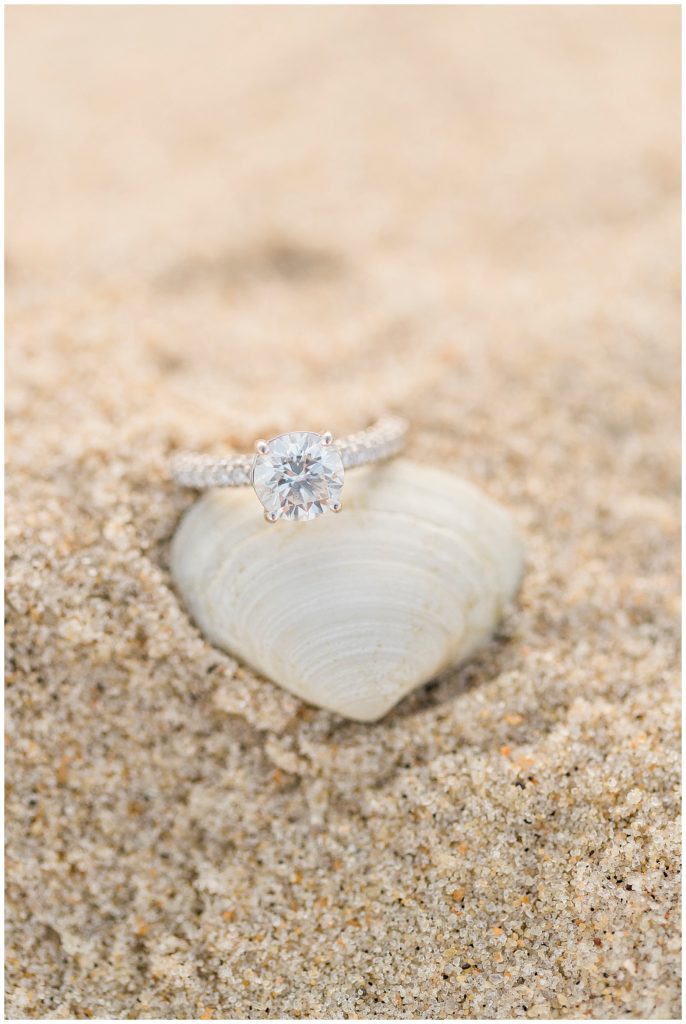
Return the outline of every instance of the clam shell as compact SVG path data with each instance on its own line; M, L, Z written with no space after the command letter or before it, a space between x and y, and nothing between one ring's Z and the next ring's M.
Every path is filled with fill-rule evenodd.
M410 691L433 677L446 666L461 662L489 637L504 606L517 590L522 568L522 548L511 521L503 509L472 486L449 473L400 458L383 465L360 468L346 475L342 515L326 515L307 523L265 523L252 489L209 490L188 512L178 528L172 547L172 576L188 610L208 639L305 701L358 721L375 721Z

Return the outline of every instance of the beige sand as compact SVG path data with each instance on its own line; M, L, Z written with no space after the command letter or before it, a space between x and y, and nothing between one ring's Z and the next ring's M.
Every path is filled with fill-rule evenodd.
M678 498L678 10L665 8L122 9L64 7L9 10L8 345L8 1015L19 1017L678 1017L678 699L676 682ZM452 467L510 506L525 536L529 562L520 602L478 661L417 693L377 726L352 725L301 704L207 645L178 605L167 572L168 540L191 498L166 482L164 456L178 445L239 445L293 423L345 431L363 425L382 405L404 410L414 419L411 455Z

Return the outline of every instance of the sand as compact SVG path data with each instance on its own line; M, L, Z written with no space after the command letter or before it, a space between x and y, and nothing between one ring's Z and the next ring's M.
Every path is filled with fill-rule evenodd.
M27 8L8 11L7 578L7 1016L19 1018L596 1018L679 1017L678 358L678 8ZM412 418L410 456L452 468L510 507L525 540L528 566L519 599L482 655L416 693L376 726L353 724L299 702L210 646L188 619L172 589L168 571L169 539L193 496L170 485L165 459L182 445L224 451L296 424L345 432L365 425L384 406Z

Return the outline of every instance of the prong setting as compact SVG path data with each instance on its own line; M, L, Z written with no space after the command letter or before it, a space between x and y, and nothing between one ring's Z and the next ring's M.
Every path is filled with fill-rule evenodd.
M275 523L279 517L277 513L273 511L269 511L265 510L264 517L265 521L271 524Z
M333 503L330 507L332 512L337 513L341 512L342 506L342 505L340 501L338 501Z
M321 444L325 446L330 445L333 441L333 433L330 431L325 431L321 436Z
M269 449L268 442L263 439L258 439L255 443L255 448L258 454L263 455L267 453Z

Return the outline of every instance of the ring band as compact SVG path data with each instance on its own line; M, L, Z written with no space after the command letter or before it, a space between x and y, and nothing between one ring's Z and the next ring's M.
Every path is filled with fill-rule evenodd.
M366 429L335 440L331 432L319 433L299 431L282 434L268 441L258 440L255 445L256 452L218 458L201 454L181 453L172 460L171 470L174 481L183 486L198 489L221 487L253 486L264 509L265 517L270 523L282 519L299 521L313 519L327 511L339 511L341 507L340 497L345 469L389 458L398 453L404 445L408 428L408 422L399 416L385 416Z

